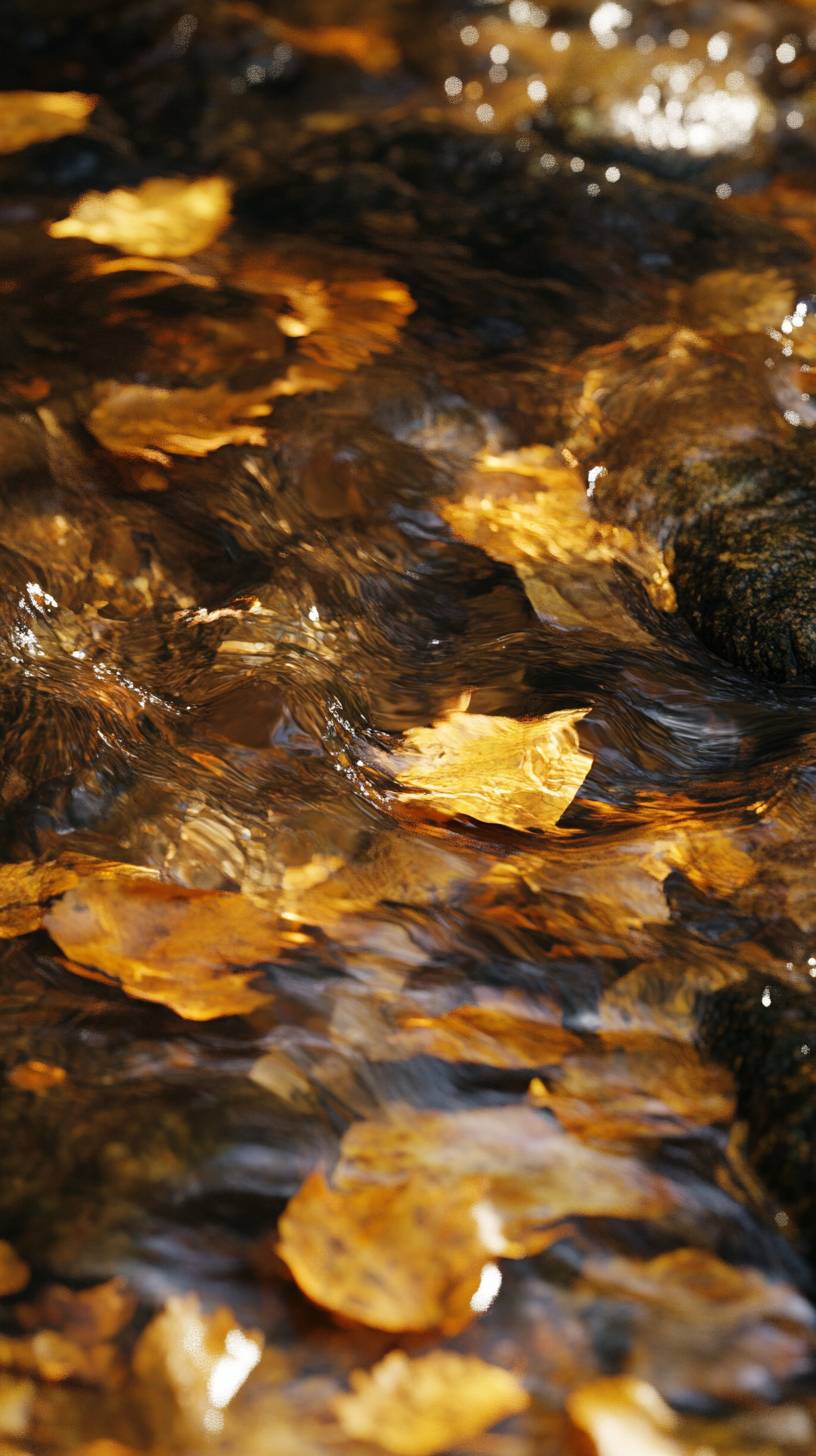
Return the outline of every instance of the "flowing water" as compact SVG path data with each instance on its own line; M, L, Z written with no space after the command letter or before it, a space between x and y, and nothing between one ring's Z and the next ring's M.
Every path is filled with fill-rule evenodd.
M800 518L777 503L759 547L730 510L716 562L771 561L748 627L695 545L729 451L748 461L812 479L816 9L722 0L477 4L424 0L3 1L0 7L0 490L1 946L0 1449L6 1452L341 1453L652 1456L816 1450L813 1362L813 1123L808 1033L816 972L814 696L795 636L765 672L746 671L744 648L786 611L777 544ZM78 94L46 111L19 91Z

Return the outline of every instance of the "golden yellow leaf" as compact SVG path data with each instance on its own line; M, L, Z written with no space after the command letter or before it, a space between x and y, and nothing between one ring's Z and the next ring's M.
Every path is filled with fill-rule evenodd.
M274 957L280 944L279 920L272 910L238 894L189 890L123 876L113 880L90 880L67 892L45 915L45 927L67 957L108 977L130 995L166 1005L188 1020L208 1020L220 1016L245 1014L266 1003L269 997L252 987L253 969Z
M281 40L311 55L349 60L370 74L382 74L399 64L399 51L389 38L372 27L358 28L338 25L328 26L300 27L276 19L272 24Z
M692 1046L678 1045L676 1041L650 1036L620 1036L608 1039L602 1048L569 1058L548 1076L552 1091L533 1099L535 1105L549 1106L567 1129L601 1139L625 1139L676 1135L685 1127L728 1122L735 1114L735 1094L731 1076L726 1069L702 1059Z
M452 1183L419 1173L393 1186L362 1185L332 1188L321 1171L315 1170L288 1204L279 1224L279 1252L303 1292L315 1302L350 1320L393 1332L438 1329L452 1333L473 1319L472 1301L479 1286L482 1270L490 1255L478 1227L478 1210L485 1186L481 1177L462 1178Z
M115 453L168 464L170 454L201 457L230 444L264 444L267 432L261 427L248 422L247 418L267 415L270 409L265 402L270 390L232 393L219 384L203 389L166 389L155 386L111 382L100 388L99 399L88 419L88 427L101 444Z
M677 1427L676 1417L655 1389L646 1382L625 1376L599 1378L586 1384L568 1396L567 1411L575 1427L590 1438L595 1456L683 1456L687 1448L673 1437Z
M88 856L66 854L57 859L39 864L33 861L21 861L0 866L0 940L30 933L41 928L47 903L88 876L108 877L123 873L123 866L113 861L96 860ZM126 873L153 879L154 872L133 867L126 869Z
M18 1064L8 1072L7 1077L9 1084L19 1089L39 1093L45 1092L64 1083L67 1075L64 1068L37 1060L30 1060Z
M578 1050L582 1045L581 1039L552 1020L519 1014L499 1007L465 1005L436 1018L406 1014L399 1018L401 1031L394 1040L394 1051L397 1056L428 1055L452 1062L471 1062L493 1067L511 1069L558 1063L571 1051Z
M162 1311L152 1320L140 1337L134 1353L133 1370L141 1384L147 1423L163 1443L169 1435L185 1442L215 1436L223 1428L223 1413L261 1359L265 1342L259 1331L243 1329L226 1307L205 1313L196 1294L171 1297Z
M430 727L409 728L404 737L406 752L396 755L395 776L412 792L408 795L447 817L461 815L522 830L554 827L573 800L592 766L593 758L581 749L576 727L589 709L562 710L539 719L523 720L453 711Z
M675 1201L669 1185L633 1157L587 1145L563 1130L554 1119L523 1104L465 1110L457 1113L423 1111L394 1103L380 1119L353 1123L344 1136L333 1182L341 1189L395 1185L418 1175L447 1183L453 1193L461 1180L485 1179L485 1207L489 1207L491 1253L520 1258L551 1241L551 1230L566 1219L577 1216L636 1218L660 1217Z
M334 1408L348 1437L367 1441L397 1456L433 1456L474 1438L497 1423L528 1408L529 1396L513 1373L474 1357L440 1349L413 1360L406 1353L395 1349L369 1371L354 1370L349 1378L353 1394L337 1397Z
M22 1261L11 1244L4 1240L0 1240L0 1297L18 1293L27 1285L30 1275L29 1267Z
M108 193L90 192L80 198L67 217L50 224L49 233L54 238L81 237L95 243L114 247L122 252L150 258L174 258L187 257L209 246L230 223L231 186L224 178L214 176L195 180L162 178L148 180L135 189L118 188Z
M441 514L461 538L487 551L493 558L515 566L535 607L536 594L548 584L540 580L539 570L543 563L610 565L621 562L641 577L654 604L662 610L675 610L676 603L663 556L649 537L595 518L585 482L577 468L569 467L548 447L534 446L500 455L485 453L478 459L476 471L459 497L437 502ZM638 630L632 618L627 618L631 633Z
M97 98L77 92L8 91L0 93L0 154L9 154L25 148L34 143L51 141L61 137L81 132L97 103Z
M24 1374L31 1374L45 1381L58 1383L69 1379L90 1385L105 1385L115 1382L121 1371L121 1362L114 1346L104 1342L87 1348L55 1331L46 1329L25 1337L0 1336L0 1368Z

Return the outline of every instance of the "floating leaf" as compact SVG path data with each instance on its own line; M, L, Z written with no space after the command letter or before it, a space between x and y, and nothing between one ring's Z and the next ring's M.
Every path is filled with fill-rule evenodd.
M320 1170L313 1172L287 1206L279 1225L279 1251L301 1289L315 1302L344 1317L375 1328L392 1331L458 1330L473 1318L472 1301L478 1289L483 1268L490 1256L479 1229L477 1212L485 1189L482 1178L462 1178L452 1183L420 1172L394 1186L378 1186L374 1183L332 1188Z
M349 1376L353 1394L338 1396L334 1407L347 1436L366 1441L398 1456L433 1456L474 1438L501 1421L528 1408L529 1397L514 1374L477 1358L439 1349L414 1360L402 1351L394 1350L369 1371L357 1370Z
M229 1309L221 1308L206 1314L195 1294L171 1297L162 1311L150 1323L140 1337L134 1354L133 1369L142 1386L147 1419L156 1436L165 1440L168 1432L185 1442L214 1436L223 1428L223 1413L261 1359L265 1340L258 1331L242 1329Z
M401 783L412 791L410 795L446 817L461 815L522 830L554 827L566 811L592 767L592 757L581 749L576 727L589 709L563 710L538 719L524 720L454 711L430 727L409 728L403 739L408 752L398 755L394 770Z
M9 154L23 149L35 143L52 141L61 137L81 132L97 103L97 98L77 92L8 91L0 93L0 154Z
M123 252L150 258L184 258L207 247L227 228L230 220L231 188L225 179L215 176L194 180L162 178L148 180L135 189L118 188L108 193L89 192L74 204L68 217L52 223L49 228L50 235L57 238L80 237L95 243L112 246Z
M166 1005L188 1020L206 1020L221 1016L246 1014L267 1002L268 996L252 987L253 969L274 957L280 944L280 926L275 912L239 894L188 890L169 885L121 877L111 881L88 881L65 894L45 915L45 927L70 960L103 973L132 996Z
M0 1240L0 1297L18 1293L28 1284L30 1273L28 1266L20 1258L11 1244L4 1240Z

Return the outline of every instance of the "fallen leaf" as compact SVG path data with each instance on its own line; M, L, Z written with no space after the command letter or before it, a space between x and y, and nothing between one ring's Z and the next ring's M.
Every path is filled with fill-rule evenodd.
M247 417L266 416L268 389L233 394L220 383L205 389L167 389L154 386L110 382L100 388L98 401L87 419L88 427L102 445L117 454L141 458L167 465L171 454L200 457L229 445L266 443L266 433L262 427L248 422Z
M451 1183L421 1172L393 1186L330 1186L321 1170L314 1171L290 1201L279 1223L279 1252L303 1292L315 1302L348 1319L376 1328L395 1332L437 1329L450 1332L460 1329L474 1317L472 1301L478 1289L483 1267L490 1257L479 1229L477 1211L485 1189L482 1178L463 1178Z
M78 1345L89 1347L115 1338L134 1315L138 1303L122 1277L115 1277L103 1283L79 1291L60 1285L49 1285L33 1302L17 1306L16 1315L22 1327L31 1330L46 1327L60 1332Z
M30 1270L24 1261L19 1257L11 1244L4 1240L0 1240L0 1298L20 1292L28 1283L30 1276Z
M400 1031L393 1039L394 1055L401 1056L430 1055L449 1062L470 1062L493 1067L511 1069L540 1066L560 1062L567 1053L580 1049L582 1040L552 1020L540 1019L489 1006L465 1005L443 1015L434 1017L405 1014L399 1018Z
M399 62L399 51L389 38L372 27L324 26L300 27L276 19L270 23L282 41L308 54L351 61L367 73L378 75L394 68Z
M41 929L46 908L50 901L87 877L94 876L105 878L125 872L135 877L154 878L155 872L134 867L125 867L114 861L103 861L80 855L64 855L58 859L39 864L33 861L23 861L0 866L0 939L11 938Z
M777 1399L781 1385L804 1373L809 1363L816 1317L812 1307L790 1283L769 1279L758 1270L731 1266L704 1249L681 1248L648 1260L591 1257L584 1264L579 1288L606 1301L621 1301L630 1333L626 1372L650 1382L667 1398L686 1404L704 1393L717 1401L750 1403Z
M430 727L410 728L403 737L406 751L396 756L394 771L400 782L412 791L405 796L419 801L445 816L466 815L478 820L522 830L555 827L573 800L592 766L593 758L581 749L576 727L589 709L557 711L541 719L523 720L453 711Z
M642 579L652 601L660 610L673 611L677 605L664 558L649 536L599 519L593 514L585 480L577 468L568 466L548 447L534 446L503 454L482 454L460 497L438 500L437 508L459 537L516 568L535 607L535 597L547 584L541 577L541 566L549 561L573 567L579 562L596 566L625 564ZM632 617L627 617L631 634L639 631Z
M226 1307L205 1314L196 1295L173 1296L141 1334L134 1353L133 1370L142 1387L145 1411L153 1433L164 1442L169 1434L184 1442L218 1435L224 1425L223 1413L261 1359L265 1342L259 1331L243 1329Z
M565 1128L578 1133L609 1140L677 1136L684 1128L729 1122L735 1115L734 1082L726 1069L702 1059L693 1047L680 1045L675 1041L637 1034L608 1039L601 1048L568 1058L547 1076L550 1090L532 1101L550 1108Z
M577 1216L645 1218L662 1216L674 1201L669 1185L632 1157L590 1146L562 1130L554 1119L523 1104L467 1110L456 1113L422 1111L396 1103L379 1119L353 1123L344 1136L333 1182L340 1189L383 1187L420 1175L447 1182L453 1193L461 1180L485 1179L485 1207L489 1208L492 1254L520 1258L552 1242L552 1230L565 1220Z
M684 1456L686 1448L673 1438L678 1424L675 1416L654 1388L646 1382L627 1376L597 1378L567 1396L567 1411L575 1427L590 1438L595 1456Z
M111 880L88 880L65 894L45 915L45 928L69 960L103 973L130 995L166 1005L188 1020L205 1021L221 1016L246 1014L268 1002L268 995L251 987L254 970L274 957L280 944L280 925L275 911L239 894L190 890L123 877Z
M0 154L9 154L23 149L35 143L52 141L61 137L81 132L97 103L97 98L77 92L7 91L0 93Z
M116 1349L112 1344L103 1343L87 1348L52 1330L42 1330L31 1336L22 1337L0 1336L0 1368L24 1374L30 1374L48 1382L60 1383L68 1379L94 1386L115 1383L121 1372L121 1361Z
M43 1093L65 1083L67 1075L64 1068L36 1060L16 1064L7 1074L9 1084L19 1089L37 1093Z
M207 247L224 231L230 222L231 186L224 178L214 176L195 180L162 178L148 180L135 189L118 188L108 193L89 192L73 205L69 216L50 224L49 233L54 238L81 237L97 244L113 246L122 252L150 258L184 258Z
M36 1393L36 1385L30 1380L3 1374L0 1378L0 1456L13 1456L20 1450L6 1445L4 1438L11 1436L24 1436L29 1429Z
M353 1393L339 1396L333 1404L342 1428L349 1437L366 1441L398 1456L433 1456L474 1438L501 1421L528 1408L530 1398L514 1374L478 1358L440 1349L413 1360L404 1351L394 1350L369 1371L355 1370L349 1378Z

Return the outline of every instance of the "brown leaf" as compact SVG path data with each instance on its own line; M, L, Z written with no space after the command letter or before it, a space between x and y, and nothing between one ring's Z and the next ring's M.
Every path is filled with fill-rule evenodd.
M275 956L281 940L278 916L267 907L239 894L190 890L122 876L114 880L89 880L67 893L45 914L45 927L67 957L111 977L129 995L161 1003L189 1020L208 1020L221 1016L246 1014L267 1002L268 996L252 987L253 969Z
M440 1349L414 1360L402 1351L394 1350L369 1371L357 1370L349 1376L353 1394L337 1397L334 1407L344 1431L352 1438L365 1440L397 1456L432 1456L470 1440L501 1421L526 1409L530 1399L514 1374L478 1358Z
M195 180L162 178L148 180L135 189L118 188L108 193L89 192L74 204L68 217L50 224L49 233L54 238L81 237L98 244L113 246L122 252L150 258L175 258L186 257L208 247L230 223L231 186L224 178L214 176Z
M407 1014L399 1018L401 1031L394 1040L394 1053L399 1056L430 1055L449 1062L471 1062L493 1067L511 1069L540 1066L560 1062L567 1053L581 1048L582 1040L556 1022L512 1012L498 1007L466 1005L440 1016L428 1017Z
M811 1355L815 1311L791 1284L769 1279L755 1269L733 1267L705 1250L681 1248L650 1260L590 1258L584 1265L580 1287L606 1300L624 1301L632 1339L627 1359L628 1373L646 1379L671 1400L688 1401L704 1393L717 1401L754 1403L758 1398L775 1398L779 1383L794 1379L806 1370Z
M452 1184L420 1172L393 1186L361 1185L332 1188L321 1171L314 1171L290 1201L279 1223L279 1252L306 1296L341 1316L372 1327L389 1331L458 1330L473 1318L472 1302L489 1255L478 1228L477 1211L485 1187L482 1178L462 1178Z
M0 1297L15 1294L22 1290L28 1284L30 1273L28 1266L19 1257L11 1244L4 1240L0 1240Z
M411 792L405 796L415 799L447 817L461 815L522 830L554 827L573 800L592 766L592 757L581 749L576 727L589 709L557 711L544 718L523 720L453 711L432 726L408 729L403 739L408 752L395 756L394 773Z
M154 1318L141 1335L134 1352L133 1371L141 1383L147 1420L155 1435L164 1443L168 1437L196 1441L219 1434L224 1425L223 1413L260 1360L265 1343L259 1331L243 1329L226 1307L205 1314L196 1295L171 1296L163 1310Z
M0 154L9 154L25 148L34 143L51 141L64 136L81 132L97 103L97 98L77 92L8 91L0 93Z

